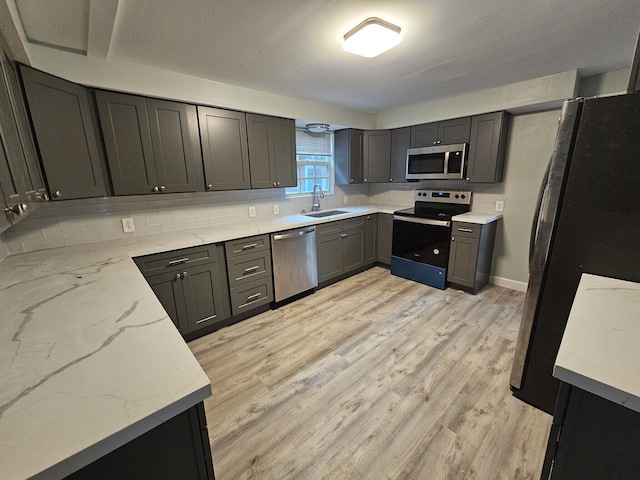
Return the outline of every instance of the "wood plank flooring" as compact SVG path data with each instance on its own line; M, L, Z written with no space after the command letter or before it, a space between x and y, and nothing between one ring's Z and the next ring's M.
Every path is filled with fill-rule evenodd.
M205 401L216 480L263 479L430 479L504 480L539 479L551 417L513 398L509 390L509 376L524 294L491 285L475 296L451 289L442 291L393 276L387 270L376 267L290 304L193 341L188 344L212 382L213 396Z

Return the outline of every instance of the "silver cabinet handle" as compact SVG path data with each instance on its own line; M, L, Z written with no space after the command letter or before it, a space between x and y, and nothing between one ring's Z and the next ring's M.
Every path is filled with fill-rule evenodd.
M347 234L341 234L341 238L346 238L347 236Z
M182 272L182 276L183 278L187 277L188 273L189 272L184 271L186 272Z
M182 275L181 273L177 273L175 277L176 280L180 280L182 279Z
M216 318L217 315L214 314L214 315L201 319L196 321L196 324L199 324L213 319Z
M212 184L208 184L207 187L208 190L213 190L213 186Z
M53 194L52 193L53 197L57 198L61 196L61 192L58 190L56 190Z
M256 271L260 268L259 265L254 265L256 266L249 267L244 269L244 274L247 274L252 273Z
M273 182L273 186L276 187L277 186L277 182Z
M455 237L453 235L451 238L451 241L455 241Z
M258 293L251 295L247 297L247 301L250 302L258 300L261 296L262 294L263 293L259 292Z
M154 186L152 189L152 192L156 193L159 192L159 188L158 186Z
M160 186L160 191L165 191L166 189L167 188L163 185Z
M172 266L187 263L185 262L189 261L189 257L183 257L183 258L172 260L168 262L168 266Z
M259 245L256 243L252 243L254 244L247 244L242 246L241 249L244 250L252 249L257 247Z
M462 232L473 233L473 229L463 228L458 228L458 231Z
M10 213L18 216L22 216L27 214L28 212L28 205L25 203L19 203L11 207L8 207L4 208L4 212L8 214Z

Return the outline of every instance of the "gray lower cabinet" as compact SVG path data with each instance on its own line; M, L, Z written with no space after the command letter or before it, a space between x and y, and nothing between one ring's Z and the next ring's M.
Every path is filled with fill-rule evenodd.
M247 114L246 118L251 178L251 188L293 187L297 185L296 146L295 133L295 120L252 114Z
M389 181L393 183L401 183L406 182L406 165L407 151L410 147L411 130L410 127L405 127L391 130L391 147L390 172Z
M249 166L249 156L245 113L225 110L208 107L197 106L204 167L205 183L208 191L246 189L251 188L251 180Z
M366 258L366 220L364 216L316 225L316 235L318 270L318 283L322 284L364 267L367 263Z
M447 274L447 281L468 288L476 292L489 282L497 222L492 222L484 225L459 222L453 222L450 253Z
M203 403L201 402L161 424L65 478L65 480L110 480L115 478L126 479L138 479L147 478L157 480L190 479L197 480L215 480L206 416Z
M366 183L384 183L389 182L390 163L391 155L391 130L374 130L372 131L364 131L363 136L363 153L362 158L364 175L362 180Z
M472 117L467 170L467 178L468 182L485 183L498 183L502 181L509 128L510 116L507 112L501 111Z
M189 192L198 190L197 170L201 164L196 107L191 105L107 91L95 91L96 99L114 192L117 195Z
M82 86L42 72L20 65L19 71L24 85L28 108L39 153L49 191L53 200L57 200L103 196L107 194L104 159L96 137L97 121L89 89Z
M365 216L365 264L369 265L375 263L377 258L377 246L378 218L378 214L373 214Z
M231 301L231 308L233 316L243 314L264 306L268 306L274 299L270 239L269 235L262 235L225 242L225 250Z
M226 266L224 260L224 249L222 245L209 245L201 247L195 247L165 253L138 257L135 261L159 300L178 329L183 336L190 334L222 322L230 317L230 310Z
M377 260L378 262L389 266L391 262L392 246L393 218L393 214L378 213L377 254Z

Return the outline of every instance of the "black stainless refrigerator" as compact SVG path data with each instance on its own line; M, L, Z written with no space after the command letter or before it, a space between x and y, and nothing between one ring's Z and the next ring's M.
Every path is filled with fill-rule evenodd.
M554 150L540 194L532 232L530 251L530 276L511 374L511 390L516 397L548 413L553 413L559 383L551 374L581 274L588 273L640 282L640 92L616 96L566 101L563 107Z

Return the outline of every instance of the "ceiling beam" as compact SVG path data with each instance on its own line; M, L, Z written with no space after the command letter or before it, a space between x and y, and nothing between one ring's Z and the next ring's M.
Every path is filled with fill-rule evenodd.
M87 52L87 56L102 59L106 59L108 55L114 31L115 21L118 8L119 0L90 0L89 21Z

